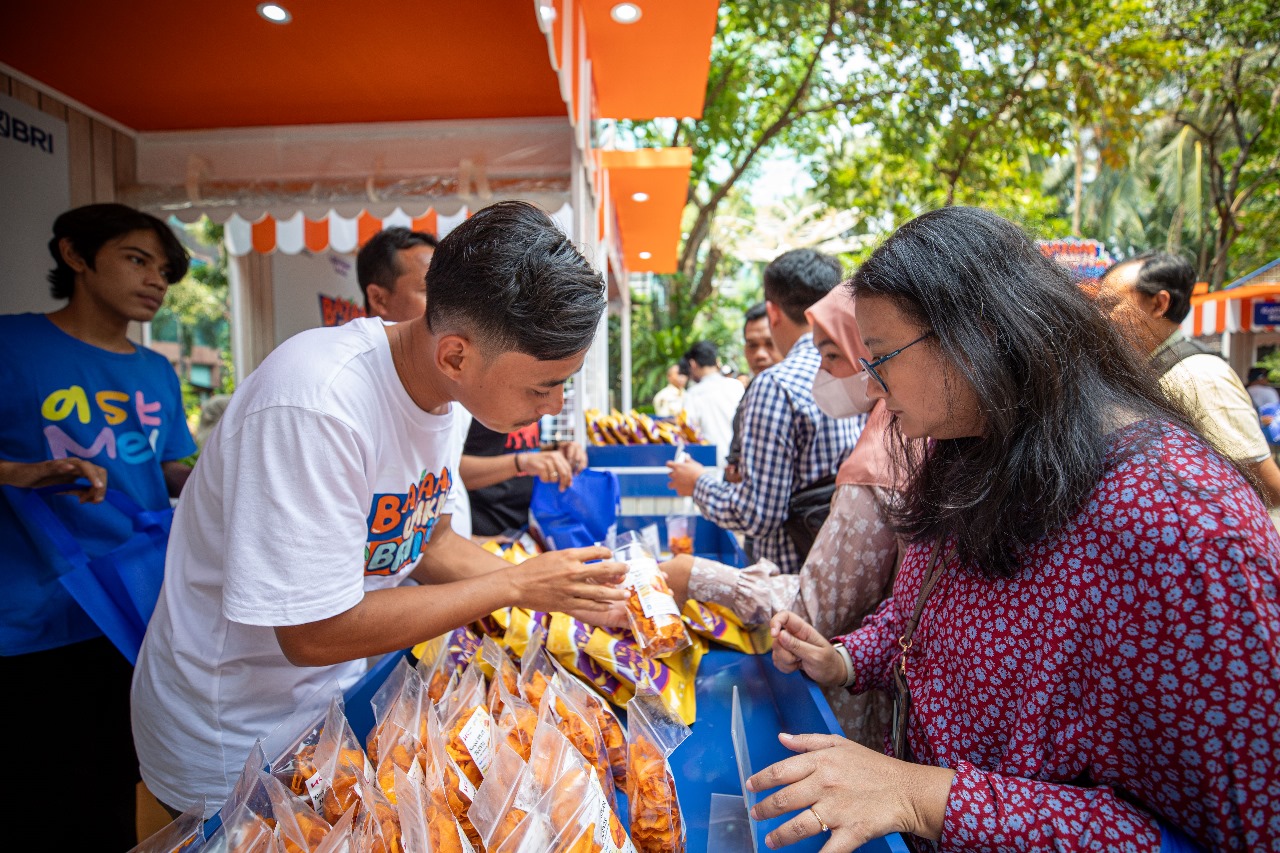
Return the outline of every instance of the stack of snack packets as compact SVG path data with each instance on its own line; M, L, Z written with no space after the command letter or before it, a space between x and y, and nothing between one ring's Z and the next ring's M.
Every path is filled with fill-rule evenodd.
M505 744L499 744L487 775L478 789L468 812L469 818L479 834L485 849L494 850L508 838L528 813L528 808L516 802L518 783L526 768L526 762L513 750Z
M487 708L484 678L478 662L474 661L466 668L451 692L447 693L436 706L444 735L445 750L450 761L458 768L473 787L481 783L492 756L491 733L491 719Z
M629 763L626 792L630 811L630 835L638 853L684 853L686 846L686 832L672 772L667 758L690 733L689 729L666 705L659 694L642 688L628 704L628 751Z
M601 735L605 750L605 757L614 786L620 788L624 787L626 770L626 736L620 721L602 696L584 684L567 671L559 671L557 680L562 684L565 693L572 696L574 700L594 722Z
M358 800L358 786L362 780L372 780L373 772L364 750L346 718L341 696L336 694L332 698L323 722L308 732L282 757L272 762L271 772L295 794L309 800L317 813L332 825Z
M197 805L184 812L164 827L139 843L128 853L198 853L205 845L206 839L204 831L204 803L203 798Z
M466 778L447 755L437 716L434 711L427 716L427 737L424 743L427 751L427 760L424 765L425 812L424 817L431 846L426 849L433 851L448 851L452 853L474 853L480 836L466 816L475 789L468 793L461 786L471 783L460 781Z

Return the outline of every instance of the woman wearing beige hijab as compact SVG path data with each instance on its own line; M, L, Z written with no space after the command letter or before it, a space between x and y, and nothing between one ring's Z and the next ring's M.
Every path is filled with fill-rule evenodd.
M854 630L889 594L899 556L900 543L881 515L881 503L894 497L886 438L890 417L882 401L872 408L866 394L867 376L856 359L870 356L858 334L851 294L844 286L835 288L806 312L822 362L814 383L814 402L831 417L853 417L871 411L856 445L838 472L830 511L799 574L783 574L767 559L742 569L683 554L662 565L677 597L722 604L750 624L766 624L777 611L794 611L828 637ZM880 751L890 714L889 696L876 690L855 696L838 686L825 691L847 737Z

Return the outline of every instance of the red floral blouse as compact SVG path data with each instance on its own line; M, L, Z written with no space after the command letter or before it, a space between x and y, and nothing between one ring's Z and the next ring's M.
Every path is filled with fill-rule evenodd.
M955 565L948 568L927 602L915 635L908 668L913 704L909 738L917 761L956 770L945 814L941 848L961 850L1158 850L1161 838L1154 814L1212 850L1270 849L1280 834L1280 537L1257 495L1232 467L1196 437L1173 425L1146 421L1115 433L1102 479L1070 524L1028 549L1015 579L991 580ZM891 598L857 631L839 638L855 662L854 692L890 685L890 668L900 658L897 641L918 597L929 549L915 545L907 552Z

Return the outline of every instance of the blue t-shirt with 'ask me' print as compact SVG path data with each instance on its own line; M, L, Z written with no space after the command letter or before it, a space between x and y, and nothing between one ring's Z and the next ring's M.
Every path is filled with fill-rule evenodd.
M160 463L188 457L196 449L187 426L177 375L164 357L139 345L132 354L114 353L86 343L61 331L44 314L0 315L0 459L31 463L72 456L86 459L108 470L108 486L126 493L146 509L164 509L170 502ZM43 559L7 500L0 500L0 552L4 566L0 573L0 655L16 655L59 647L102 634L56 579L59 568ZM127 520L109 505L80 504L74 496L51 497L54 508L90 556L110 549L132 534Z

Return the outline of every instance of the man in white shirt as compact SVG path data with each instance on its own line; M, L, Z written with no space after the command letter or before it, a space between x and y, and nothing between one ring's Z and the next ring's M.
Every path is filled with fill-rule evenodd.
M682 370L682 365L673 364L669 366L666 375L668 384L658 391L653 398L654 414L659 417L670 417L679 413L683 407L683 395L689 378Z
M545 213L523 202L503 202L480 210L441 241L429 266L426 317L389 325L373 318L301 333L277 348L240 386L211 435L177 507L167 554L166 578L135 669L132 696L133 730L144 781L171 813L201 803L209 816L223 804L256 740L265 738L318 690L349 687L365 672L366 658L407 648L509 605L571 612L594 621L620 625L623 569L602 546L548 553L514 567L450 530L459 440L453 403L458 401L480 422L507 433L562 409L564 382L580 369L606 303L603 281Z
M717 447L717 464L723 466L733 435L733 416L744 393L742 382L724 375L721 369L716 346L709 341L700 341L691 346L683 358L688 362L691 383L684 396L684 408L689 424L699 430L705 440Z
M1253 402L1255 408L1259 410L1268 405L1280 405L1280 392L1270 383L1267 369L1260 366L1255 366L1248 372L1248 381L1246 389Z
M1160 385L1167 396L1182 403L1200 433L1224 455L1249 469L1268 508L1280 506L1280 470L1273 459L1251 399L1240 379L1225 360L1186 337L1179 326L1190 310L1190 297L1195 284L1195 271L1186 260L1174 254L1150 251L1112 265L1098 284L1097 301L1113 322L1130 333L1135 346L1150 354L1152 365L1161 376Z

